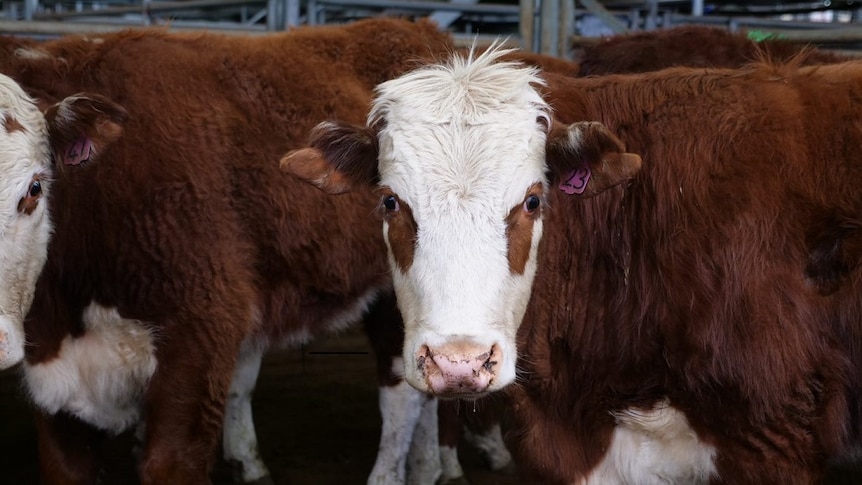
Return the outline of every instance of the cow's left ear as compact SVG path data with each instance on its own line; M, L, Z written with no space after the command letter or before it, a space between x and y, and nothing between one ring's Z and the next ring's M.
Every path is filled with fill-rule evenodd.
M315 127L310 135L309 147L291 151L280 160L281 170L309 183L330 194L342 194L357 188L373 188L378 180L378 140L374 129L344 123L324 122Z
M641 170L642 162L640 155L626 152L623 143L604 124L597 122L578 122L552 130L548 137L546 155L548 167L552 173L551 183L568 194L586 198L594 196L633 177Z
M69 97L47 108L45 114L52 151L58 166L73 166L94 161L112 143L122 135L124 122L127 118L127 113L124 108L101 95L85 93L80 93Z

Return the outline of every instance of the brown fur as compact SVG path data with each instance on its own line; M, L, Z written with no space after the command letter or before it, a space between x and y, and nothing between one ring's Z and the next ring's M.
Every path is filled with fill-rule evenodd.
M701 440L718 448L716 484L818 484L827 458L860 441L862 343L862 270L859 251L862 171L856 152L862 141L862 63L850 63L810 68L758 66L741 71L673 69L651 74L580 79L549 75L549 99L563 121L599 120L620 136L628 149L643 155L643 170L629 183L590 199L577 199L553 189L531 303L519 333L521 379L511 391L519 430L516 439L523 465L552 482L573 483L601 461L615 423L609 412L654 404L665 397L685 414ZM821 277L828 279L828 292L823 291Z
M523 274L529 259L532 242L532 233L535 220L541 216L543 209L541 205L533 212L528 212L522 203L512 209L506 219L507 227L508 251L507 255L510 271L517 274ZM535 195L542 199L542 184L536 184L526 192L525 199L531 195Z
M400 208L397 212L389 213L382 206L377 209L383 212L383 216L388 224L388 233L387 235L392 254L396 264L401 271L406 272L412 266L415 250L417 234L417 226L410 206L399 199L398 203ZM383 189L379 191L382 198L395 195L390 190Z
M22 131L26 132L26 128L13 116L9 114L5 114L2 121L4 127L7 133L11 134L17 131Z
M204 34L169 34L159 31L132 31L103 35L100 44L72 37L39 45L49 58L3 57L0 68L18 80L31 94L49 102L85 89L114 98L128 110L125 136L111 148L109 157L87 170L73 171L55 186L51 201L56 229L26 328L28 343L27 360L33 364L53 359L65 335L82 335L81 310L92 301L117 308L122 316L147 322L156 331L158 367L145 396L146 442L141 459L141 483L206 483L217 445L231 373L240 343L250 333L277 343L307 329L312 332L371 289L390 285L379 221L373 213L379 198L365 192L332 198L278 171L278 156L303 144L313 125L331 117L363 122L375 85L412 67L418 60L450 50L449 39L430 24L377 19L345 26L298 29L287 34L245 38ZM40 424L41 463L48 481L93 480L93 458L83 450L96 449L94 433L78 433L81 424L70 418L47 416ZM397 323L397 313L391 304L386 317Z
M609 37L596 45L584 48L578 59L580 66L578 76L647 72L675 66L700 67L738 67L764 58L779 62L786 61L804 52L804 61L806 65L826 64L848 60L837 55L788 41L778 40L767 40L757 43L749 39L743 34L732 33L722 28L699 26L681 26L673 28Z

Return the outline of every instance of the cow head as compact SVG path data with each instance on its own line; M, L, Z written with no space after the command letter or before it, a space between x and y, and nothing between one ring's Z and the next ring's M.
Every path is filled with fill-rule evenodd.
M281 168L331 193L341 193L358 186L374 187L380 194L380 210L398 302L405 321L405 377L415 388L445 397L474 397L499 389L515 380L516 334L526 309L537 264L536 255L542 233L547 191L558 187L577 196L590 196L632 177L640 169L640 157L624 152L621 142L599 123L579 123L552 129L552 112L537 90L544 84L535 69L498 60L509 51L493 48L478 57L454 57L446 64L430 65L379 85L366 128L339 123L324 123L315 128L309 148L293 151L282 158Z
M63 176L64 170L83 166L93 162L106 147L120 135L125 112L115 104L99 96L78 95L70 97L51 107L43 114L30 97L10 78L0 75L0 369L8 368L21 360L24 354L23 320L31 305L37 278L47 258L47 248L52 228L48 210L48 198L56 178Z

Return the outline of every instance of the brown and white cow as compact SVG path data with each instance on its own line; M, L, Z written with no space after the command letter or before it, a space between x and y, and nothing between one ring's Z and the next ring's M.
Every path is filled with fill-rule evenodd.
M85 89L113 97L129 111L125 134L98 163L58 179L49 202L55 229L25 328L28 342L24 372L28 392L39 410L38 427L40 464L44 483L92 483L99 470L98 444L111 434L139 425L144 440L140 462L141 483L207 483L226 412L225 453L246 465L245 480L261 479L267 472L256 453L249 401L262 354L267 348L293 344L357 321L369 308L388 325L401 326L395 304L374 308L377 298L392 291L383 240L374 214L377 196L360 193L336 200L281 173L271 160L304 141L308 130L318 121L336 116L362 121L371 99L373 87L413 66L418 59L451 51L450 38L432 24L376 19L340 27L301 28L287 34L247 38L202 34L171 34L161 31L130 31L93 38L72 37L13 49L0 65L32 94L51 102ZM405 465L384 466L382 482L397 480ZM410 389L412 410L430 398ZM94 156L100 146L81 142L82 153ZM409 445L413 427L405 427L401 440Z
M283 158L282 167L328 190L354 185L378 187L395 286L405 320L405 373L414 386L443 396L479 395L508 386L521 432L516 439L524 465L551 482L589 484L626 483L818 483L829 458L840 456L859 443L862 387L860 233L862 166L855 158L862 141L862 63L812 67L756 65L744 70L672 69L652 74L586 79L544 76L522 66L498 62L492 51L474 59L458 59L421 68L380 86L366 128L333 122L317 126L310 147ZM627 154L609 129L644 159ZM328 167L323 178L308 167ZM557 125L549 127L553 104Z
M0 286L3 290L0 294L0 369L8 368L23 360L25 350L24 319L32 301L37 279L46 261L48 242L52 227L48 205L55 179L62 179L67 171L85 161L94 162L99 154L122 133L123 109L99 96L84 94L74 95L49 108L44 115L35 102L12 78L0 74L0 174ZM66 156L77 144L86 144L87 156Z
M672 28L618 35L602 39L598 44L584 47L576 57L580 67L577 76L648 72L673 67L719 67L738 68L761 59L768 59L774 62L786 62L792 60L808 65L830 64L850 60L837 54L794 42L772 38L756 42L742 33L734 33L722 28L694 25L686 25Z

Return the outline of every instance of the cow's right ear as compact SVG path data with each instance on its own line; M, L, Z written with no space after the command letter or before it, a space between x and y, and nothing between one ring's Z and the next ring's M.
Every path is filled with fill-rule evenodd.
M559 185L559 189L570 195L582 197L591 197L632 178L641 170L642 160L639 155L626 152L623 142L604 125L598 122L578 122L552 130L548 137L546 156L548 167L552 174L552 182Z
M378 181L378 143L376 133L371 128L352 125L344 123L324 122L316 126L312 131L308 147L289 152L280 161L280 169L310 183L329 194L340 194L362 187L372 188Z
M111 143L115 142L122 134L124 122L127 118L127 113L123 107L100 95L85 93L81 93L68 97L44 111L53 155L59 166L73 166L95 161Z

